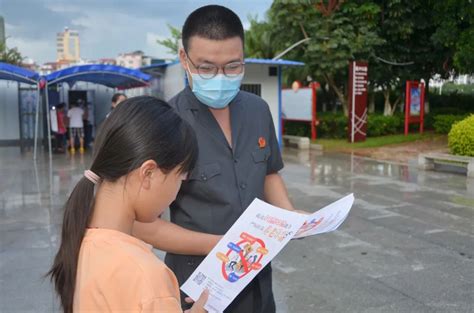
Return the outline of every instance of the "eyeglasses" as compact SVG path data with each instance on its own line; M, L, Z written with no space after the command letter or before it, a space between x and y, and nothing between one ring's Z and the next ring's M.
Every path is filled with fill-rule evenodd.
M187 60L191 61L190 62L197 71L199 76L204 79L211 79L217 75L219 71L219 68L222 68L224 75L230 78L239 76L243 72L245 63L243 62L232 62L227 64L222 67L216 65L211 63L203 63L197 66L194 63L186 53Z

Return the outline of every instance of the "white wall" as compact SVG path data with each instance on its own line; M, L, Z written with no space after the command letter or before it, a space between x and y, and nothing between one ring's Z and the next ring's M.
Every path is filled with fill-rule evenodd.
M18 83L10 81L0 81L0 140L20 140L19 112L18 93Z
M261 84L261 97L267 102L269 106L271 111L276 132L278 138L280 133L279 124L278 92L278 76L269 76L269 65L257 64L247 64L245 67L245 75L242 84Z
M169 66L166 68L163 81L163 88L164 100L167 101L169 100L182 90L184 89L185 85L184 80L185 82L185 73L180 63L178 63Z

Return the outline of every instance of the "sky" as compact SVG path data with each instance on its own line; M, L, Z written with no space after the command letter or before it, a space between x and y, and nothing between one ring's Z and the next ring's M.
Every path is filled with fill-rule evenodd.
M87 59L114 58L120 53L141 50L147 55L160 58L170 58L166 48L156 43L157 39L170 38L170 33L166 24L181 28L187 15L197 8L209 4L219 4L228 7L238 14L242 21L245 29L249 27L248 16L257 16L259 20L263 19L273 0L218 0L214 1L194 0L84 0L0 0L0 14L5 18L5 30L7 38L7 44L9 48L17 47L23 56L31 58L39 64L56 60L56 34L66 27L79 31L80 40L81 58Z

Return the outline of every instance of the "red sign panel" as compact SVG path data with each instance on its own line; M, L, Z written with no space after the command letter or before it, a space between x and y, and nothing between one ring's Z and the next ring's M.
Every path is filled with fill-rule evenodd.
M348 104L349 112L348 133L350 142L354 142L365 141L367 128L367 93L368 71L368 65L366 62L356 61L350 62L349 75L349 95Z
M425 93L424 84L417 81L407 81L406 84L405 110L405 135L407 135L409 130L409 123L419 123L420 127L420 133L423 133L424 119L424 97Z

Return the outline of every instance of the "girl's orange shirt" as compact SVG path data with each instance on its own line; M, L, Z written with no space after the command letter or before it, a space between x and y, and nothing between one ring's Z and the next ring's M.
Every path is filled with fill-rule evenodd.
M153 254L151 246L136 238L121 232L107 229L88 229L81 245L79 257L73 308L74 312L165 312L169 313L181 312L179 289L176 277L168 267Z

